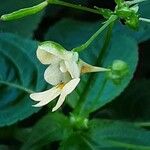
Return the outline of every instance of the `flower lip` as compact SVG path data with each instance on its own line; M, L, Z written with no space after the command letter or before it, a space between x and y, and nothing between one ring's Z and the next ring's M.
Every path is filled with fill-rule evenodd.
M80 80L80 78L75 78L77 79L72 79L72 80L65 84L66 83L61 83L50 89L46 91L37 93L30 94L30 98L34 100L34 101L38 101L38 103L32 106L37 107L41 107L47 104L52 101L57 97L60 95L59 99L58 100L55 107L51 110L54 111L56 111L63 103L67 95L71 93L76 87L78 84Z
M66 96L72 92L76 87L78 84L80 80L80 78L77 78L73 79L66 84L64 85L63 86L60 96L56 105L52 110L52 112L56 111L63 103L65 100Z

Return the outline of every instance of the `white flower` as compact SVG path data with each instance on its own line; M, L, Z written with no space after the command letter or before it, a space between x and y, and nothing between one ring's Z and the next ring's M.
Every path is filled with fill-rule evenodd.
M30 96L33 100L39 102L33 106L38 107L40 107L46 105L60 95L55 107L51 111L56 111L63 103L65 99L65 97L69 94L75 89L78 84L80 80L80 74L83 73L91 72L108 71L108 69L92 66L82 61L79 57L77 52L68 51L66 50L60 45L56 43L51 41L47 41L38 46L37 52L37 56L40 61L44 64L49 66L45 71L44 75L44 79L50 84L54 86L54 87L50 89L43 92L35 93L31 94Z
M30 95L31 98L36 101L39 101L39 104L38 102L35 106L34 104L35 107L39 107L43 106L47 104L57 97L57 96L61 95L60 96L56 105L52 110L52 111L56 111L63 103L65 99L65 97L73 91L79 82L80 80L80 78L76 78L74 79L73 79L67 83L66 84L62 83L61 83L54 87L46 91L37 93L34 93Z

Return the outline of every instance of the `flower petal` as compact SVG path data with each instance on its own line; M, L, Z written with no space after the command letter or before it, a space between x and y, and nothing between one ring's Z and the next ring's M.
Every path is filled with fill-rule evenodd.
M61 94L66 94L67 95L71 93L76 87L78 84L80 80L80 78L77 78L73 79L66 84L63 88Z
M76 52L72 52L73 54L72 58L73 56L72 60L73 58L73 61L76 61L77 62L79 58L79 54Z
M54 55L40 48L38 48L36 52L37 56L37 57L40 61L42 64L51 64L56 63L60 61L60 59Z
M72 81L72 77L71 77L69 72L65 72L64 74L63 72L63 83L66 83L70 81L71 79Z
M44 74L44 78L49 84L56 85L59 83L61 83L63 80L63 74L60 70L59 68L59 64L53 64L51 65L46 69Z
M67 60L71 58L72 58L73 54L73 52L67 51L66 50L65 48L64 48L59 44L55 42L51 41L48 41L41 43L39 47L39 49L42 49L53 55L55 55L57 58Z
M67 69L65 64L64 61L61 61L60 64L60 68L61 72L65 73L66 71L67 73Z
M52 110L53 112L57 110L63 103L65 99L65 97L69 94L75 89L78 84L80 80L80 78L75 78L77 79L74 79L68 82L63 88L60 96L57 103L53 109Z
M35 101L41 101L35 105L32 106L36 107L40 107L45 105L54 99L58 96L59 96L61 92L61 88L57 87L54 87L46 91L37 93L30 94L30 98L34 100Z
M60 109L60 107L63 103L65 101L65 97L68 95L63 95L61 94L58 100L56 105L55 106L52 110L52 112L56 111L59 107Z
M76 62L74 61L70 61L72 60L68 61L65 61L65 63L66 67L72 78L79 78L80 76L80 71L78 66Z

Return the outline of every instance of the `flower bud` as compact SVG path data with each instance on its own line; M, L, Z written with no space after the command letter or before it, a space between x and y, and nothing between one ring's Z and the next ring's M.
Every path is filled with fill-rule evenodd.
M120 8L116 7L116 13L120 18L124 18L129 17L133 14L133 10L132 12L129 7L125 6L124 6Z
M34 14L35 14L40 11L44 9L48 4L48 3L49 2L45 1L41 3L32 7L21 9L17 11L15 11L9 14L2 15L0 19L4 21L16 20L17 19L27 16Z
M75 129L87 129L88 127L88 119L86 118L81 117L73 115L74 114L71 114L70 121L70 122Z
M126 77L129 71L129 69L127 63L121 60L115 60L112 65L111 67L111 71L109 72L108 73L108 78L112 80L115 84L117 84L121 83L122 79L124 79L124 77Z
M121 3L123 4L119 6L117 5L115 9L115 12L118 17L121 17L119 18L125 20L125 24L131 28L135 30L138 29L139 23L139 17L138 13L139 7L137 4L130 7L128 4L124 3Z
M107 19L111 17L112 14L113 16L113 11L112 11L109 9L104 8L100 8L96 6L93 7L98 10L98 11L103 17Z
M137 30L139 26L139 19L138 15L134 14L133 13L132 18L131 16L128 20L127 18L125 24L129 26L131 28L135 30Z

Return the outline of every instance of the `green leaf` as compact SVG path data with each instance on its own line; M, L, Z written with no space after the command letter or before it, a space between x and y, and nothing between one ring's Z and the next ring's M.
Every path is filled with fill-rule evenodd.
M71 133L70 130L69 124L69 120L63 115L58 113L49 113L41 119L35 126L33 129L33 130L27 141L23 146L21 150L26 150L32 148L39 148L50 143L54 141L62 140L64 138L69 134Z
M115 3L120 6L122 3L123 5L124 0L115 0Z
M28 37L31 37L33 34L33 32L37 27L42 17L42 13L39 13L32 16L29 16L25 18L20 19L16 21L5 22L1 21L0 22L0 31L3 32L11 32ZM6 0L2 2L0 6L0 16L7 13L10 13L19 9L25 8L26 7L30 7L35 5L43 1L41 0L32 0L28 1L24 0L19 1L17 0Z
M29 92L30 94L33 90L35 91L39 91L43 89L45 85L45 83L43 79L43 74L44 70L43 65L40 64L37 59L36 56L37 43L26 39L22 39L21 37L13 35L14 34L1 33L0 36L0 93L1 91L0 98L0 126L9 125L14 123L17 121L22 120L26 118L35 112L40 109L32 107L32 102L30 98L29 97Z
M62 142L60 146L60 150L109 150L128 150L149 150L150 148L150 142L149 144L150 136L150 131L147 131L143 129L138 128L129 123L105 120L92 120L90 124L90 129L84 132L76 132Z
M149 131L136 127L129 123L124 122L110 121L96 120L92 120L91 123L89 135L89 137L93 143L94 143L100 146L101 147L115 147L125 148L133 150L146 150L150 149L150 142L149 144L150 136L150 131Z
M128 84L132 77L136 67L138 55L137 57L137 44L135 40L131 38L126 36L124 32L116 33L114 32L112 40L107 53L102 59L102 67L109 67L115 59L119 59L125 61L129 66L129 75L124 79L120 85L116 86L110 81L106 81L105 74L101 73L95 73L88 75L83 75L80 83L77 89L68 97L68 101L71 106L74 107L77 105L80 106L80 113L84 114L86 110L86 112L91 112L101 107L112 100L121 93ZM46 37L47 40L53 40L59 43L69 50L83 43L100 27L100 23L91 23L68 20L65 19L56 24L55 26L50 28L48 33ZM81 58L85 61L91 64L98 65L101 60L99 60L100 51L103 45L105 36L101 35L94 41L88 49L81 54ZM79 101L80 105L77 104Z

